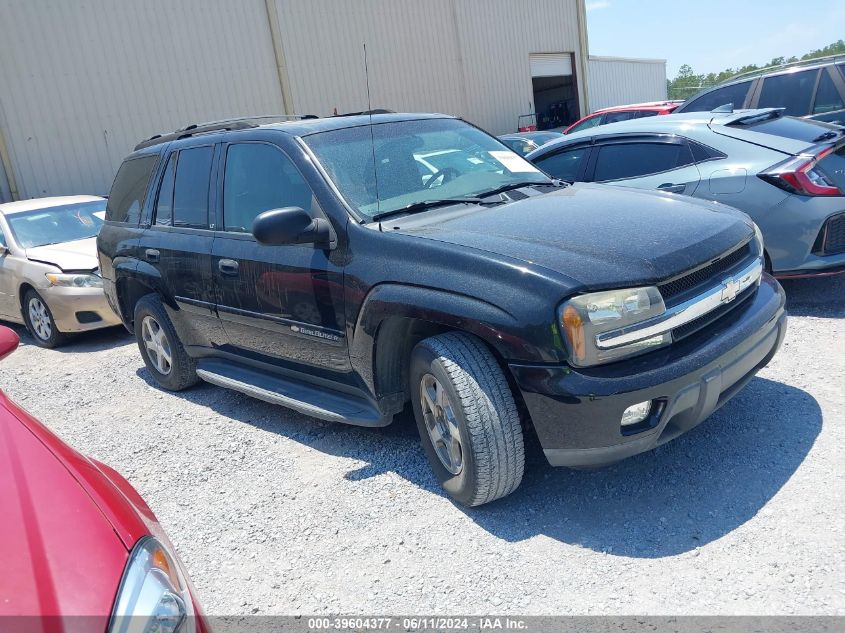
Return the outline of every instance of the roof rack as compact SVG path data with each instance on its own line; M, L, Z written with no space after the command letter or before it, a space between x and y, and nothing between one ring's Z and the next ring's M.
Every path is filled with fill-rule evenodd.
M742 78L752 78L775 71L784 70L831 62L835 63L840 60L845 61L845 54L836 54L827 56L810 59L791 62L779 65L770 66L747 72L735 75L725 80L718 85L736 80Z
M227 119L200 123L194 123L178 129L171 133L157 134L142 141L135 146L135 151L163 143L208 133L242 129L254 128L267 123L271 120L280 121L287 121L319 118L314 115L260 115Z

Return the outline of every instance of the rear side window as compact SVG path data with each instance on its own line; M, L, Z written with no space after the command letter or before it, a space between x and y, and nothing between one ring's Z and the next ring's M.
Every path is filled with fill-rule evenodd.
M106 220L138 224L146 193L151 175L158 159L158 155L150 155L124 161L117 173L108 199L106 213Z
M173 226L180 226L198 228L207 228L208 222L208 206L211 169L213 154L213 146L201 147L181 150L178 156L173 196Z
M178 154L174 153L170 155L161 184L158 197L156 204L155 224L167 226L172 225L173 216L172 212L173 208L173 198L176 162Z
M544 156L534 161L536 165L547 173L556 178L569 182L574 182L579 172L580 167L586 155L587 148L579 148L560 152Z
M772 107L777 108L785 108L785 114L792 116L804 116L809 114L812 96L818 74L818 69L767 77L764 79L757 107L764 108Z
M600 147L596 163L593 181L607 181L639 177L671 170L692 163L694 159L685 145L674 143L649 143L628 143L604 145Z
M299 207L310 212L313 198L312 191L291 160L276 147L258 143L244 143L228 146L224 180L223 211L225 231L251 232L253 221L257 215L268 210L286 207Z
M657 116L659 112L652 110L647 110L645 111L641 111L636 113L636 118L644 118L648 117Z
M607 124L624 121L636 118L638 112L630 111L626 111L624 112L609 112L604 115L604 124Z
M710 111L731 102L736 110L742 107L749 89L751 85L751 81L744 82L715 89L683 105L678 109L685 112Z
M812 111L812 114L822 114L836 111L845 108L842 98L828 72L823 71L819 83Z

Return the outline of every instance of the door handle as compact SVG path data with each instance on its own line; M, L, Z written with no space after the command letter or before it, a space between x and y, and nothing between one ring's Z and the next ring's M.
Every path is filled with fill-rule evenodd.
M237 261L230 259L220 259L218 262L218 268L221 273L225 275L232 276L237 276L239 269L239 265Z
M156 263L160 261L160 251L153 249L145 249L145 255L146 259L151 262Z
M678 193L683 193L686 188L686 184L663 183L657 189L665 192Z

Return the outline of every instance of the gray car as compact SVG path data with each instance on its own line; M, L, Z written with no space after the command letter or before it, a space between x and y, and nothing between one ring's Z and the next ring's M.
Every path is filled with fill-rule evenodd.
M766 243L767 266L780 278L798 277L845 272L845 128L825 123L783 116L781 109L762 109L721 112L696 112L630 120L568 135L528 154L527 158L552 176L567 181L596 182L682 194L723 203L744 211L759 225Z

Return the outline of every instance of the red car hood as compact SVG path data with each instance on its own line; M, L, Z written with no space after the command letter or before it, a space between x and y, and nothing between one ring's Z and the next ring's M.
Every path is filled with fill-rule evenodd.
M99 495L119 494L94 464L69 447L0 392L0 546L0 559L3 569L0 575L0 617L27 615L98 616L98 622L71 618L63 621L54 621L49 630L104 630L128 555L127 541L134 541L143 531L139 518L120 527ZM21 630L41 630L43 622L34 618L22 620Z

